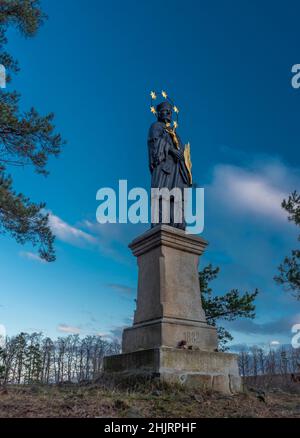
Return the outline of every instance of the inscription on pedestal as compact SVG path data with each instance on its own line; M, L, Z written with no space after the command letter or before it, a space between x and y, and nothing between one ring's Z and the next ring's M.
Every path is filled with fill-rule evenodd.
M201 333L198 331L186 331L188 332L184 332L184 339L187 343L188 344L195 344L200 343L201 339Z

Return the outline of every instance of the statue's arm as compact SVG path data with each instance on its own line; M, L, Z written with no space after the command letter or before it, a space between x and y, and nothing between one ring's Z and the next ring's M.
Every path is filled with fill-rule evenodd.
M154 123L150 128L148 138L149 162L150 169L151 171L163 161L165 160L167 155L169 152L170 145L167 138L166 134L163 128L159 123Z
M169 149L169 153L174 157L176 161L184 160L184 154L182 144L180 139L178 135L176 133L177 141L178 143L180 148L179 149L175 146L173 140L171 146Z
M174 158L178 161L184 160L184 152L180 149L178 149L173 146L169 149L169 153L173 155Z

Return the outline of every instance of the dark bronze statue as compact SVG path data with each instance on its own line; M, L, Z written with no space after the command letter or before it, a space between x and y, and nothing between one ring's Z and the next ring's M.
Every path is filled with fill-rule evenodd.
M156 188L160 189L165 188L169 190L176 188L180 189L182 194L182 201L180 207L182 210L182 223L175 223L176 215L174 218L174 200L171 196L170 211L170 221L168 224L178 228L185 229L184 210L184 188L190 187L192 183L190 153L189 144L184 147L176 131L176 121L173 127L171 127L173 107L167 100L150 109L157 117L157 121L152 124L149 130L148 140L149 162L151 177L151 188ZM159 213L159 222L162 223L162 208L160 202Z

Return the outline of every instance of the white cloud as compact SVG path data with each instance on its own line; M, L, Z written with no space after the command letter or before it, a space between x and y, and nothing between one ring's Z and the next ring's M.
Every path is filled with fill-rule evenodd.
M98 243L95 237L79 228L70 225L54 214L50 213L49 218L49 223L52 230L55 235L62 241L76 245L81 245L85 243L94 244Z
M232 321L225 321L224 326L230 330L237 332L248 334L275 335L279 334L290 335L292 326L300 320L300 313L291 315L268 321L260 323L254 320L248 319L239 319Z
M31 260L40 262L41 263L45 263L47 262L43 259L41 259L39 255L28 251L22 251L18 253L20 254L19 255L24 258Z
M287 221L287 216L285 212L281 207L282 200L287 197L289 193L299 186L299 179L292 170L280 163L265 163L254 169L246 169L231 165L220 164L215 167L213 182L208 188L208 196L212 196L215 202L225 204L230 209L242 214L247 213L254 216L258 216L267 217L273 220L282 221Z
M124 242L125 236L128 238L128 225L132 224L100 224L86 220L82 221L76 226L72 226L51 212L49 212L49 224L55 236L60 240L75 246L81 247L87 245L94 248L98 248L102 254L111 258L119 262L126 263L126 259L120 253L120 249L126 247L127 249L127 241Z
M88 220L84 220L82 224L88 231L94 235L98 236L102 242L117 243L127 247L130 241L143 232L147 230L147 225L143 224L132 224L129 222L125 224L123 223L110 223L100 224L97 222L92 222Z
M71 334L79 334L83 331L78 327L72 326L65 324L61 324L57 326L57 331L64 333Z
M276 340L274 340L270 342L271 347L272 346L276 346L280 345L280 342Z
M142 226L129 223L125 224L113 223L100 224L96 222L92 222L88 220L82 221L82 227L86 228L88 232L95 236L102 254L120 263L127 264L132 262L128 257L127 247L130 241L140 233L144 231L145 225ZM123 252L126 247L126 255L124 256Z

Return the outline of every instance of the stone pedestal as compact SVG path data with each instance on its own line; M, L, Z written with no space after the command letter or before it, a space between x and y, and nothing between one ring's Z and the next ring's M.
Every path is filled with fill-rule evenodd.
M170 383L178 383L206 390L213 390L227 394L233 394L241 391L241 379L239 375L236 355L228 353L203 351L199 350L187 350L175 348L162 347L146 350L142 350L130 353L104 357L104 373L127 377L140 376L147 378L154 377Z
M217 334L215 328L207 324L204 311L202 307L198 275L198 261L208 242L200 237L187 234L183 231L166 225L158 225L134 240L129 246L138 261L138 283L137 306L134 316L134 326L124 329L122 343L122 354L104 358L104 372L111 373L154 375L169 381L179 381L186 384L195 384L226 392L236 392L240 387L236 355L217 352Z

